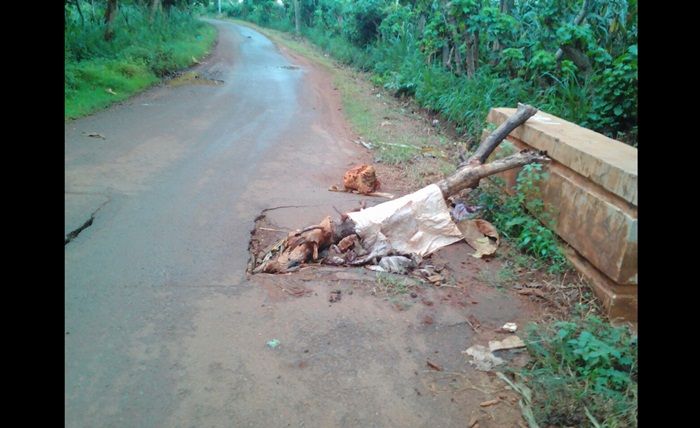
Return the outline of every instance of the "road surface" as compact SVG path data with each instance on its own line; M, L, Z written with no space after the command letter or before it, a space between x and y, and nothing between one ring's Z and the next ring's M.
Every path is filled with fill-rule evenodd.
M65 419L67 427L195 427L464 426L480 400L492 398L475 390L438 392L425 358L431 358L454 372L466 368L462 351L470 344L471 330L465 325L462 307L447 305L438 313L430 302L396 310L396 305L356 289L353 274L325 273L310 277L281 276L257 282L246 278L247 248L255 217L266 207L271 221L283 229L318 223L325 215L358 206L358 196L326 191L329 185L339 183L347 167L370 159L363 149L352 143L331 78L303 59L281 51L262 35L246 27L214 20L220 36L213 54L194 70L217 84L162 85L90 117L65 123L65 156L66 235L74 232L65 248ZM521 307L497 297L484 297L477 310L497 323L511 320ZM304 297L294 297L283 291L286 283L312 290ZM345 290L341 302L328 304L328 293L333 287ZM273 350L265 344L275 338L282 344ZM88 133L100 133L105 139L90 137Z

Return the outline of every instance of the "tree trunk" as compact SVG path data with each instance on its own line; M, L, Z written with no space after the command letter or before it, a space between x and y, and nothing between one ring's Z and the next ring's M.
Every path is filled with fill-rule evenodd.
M457 75L462 75L462 62L463 62L459 48L459 46L455 46L455 71Z
M106 25L104 36L104 40L109 41L113 38L114 34L113 26L113 22L116 15L117 5L118 0L108 0L107 6L104 17L104 21Z
M518 104L517 111L482 142L475 152L464 164L460 164L461 167L467 164L483 164L490 155L500 143L505 138L518 126L537 113L537 109L529 105L522 104Z
M473 77L475 73L478 66L479 42L479 35L477 31L473 33L468 33L466 40L466 73L469 78Z
M462 58L459 47L460 47L460 38L456 28L457 28L455 20L452 16L447 21L447 27L451 32L454 45L455 55L455 71L457 75L462 75Z
M511 169L535 162L548 160L546 155L538 152L530 151L525 150L507 157L484 164L469 164L450 176L436 183L445 198L455 194L464 189L471 188L478 186L480 179Z
M426 18L425 14L421 14L418 20L418 22L417 29L419 34L423 34L425 27L426 22Z
M91 0L91 10L92 22L96 22L97 20L97 19L95 15L95 9L94 0Z
M443 67L448 68L449 68L450 56L450 50L448 44L449 43L445 43L442 48L442 63Z
M294 0L295 20L295 31L297 36L301 35L300 34L300 9L299 0Z
M501 12L506 14L509 13L513 6L513 0L500 0L500 6L499 4L500 10Z
M500 0L499 7L500 12L503 14L509 14L509 12L512 7L511 2L514 0ZM492 47L492 51L495 52L500 52L502 48L502 44L501 46L500 40L496 39L493 43ZM495 62L491 64L495 64Z
M571 60L577 66L580 71L584 73L588 73L592 68L591 62L584 52L572 46L564 46L559 50L563 50L563 54L562 58L565 58Z
M149 20L152 21L157 11L160 9L161 5L161 1L159 0L151 0Z
M584 0L582 7L579 13L575 18L573 24L575 26L579 26L587 14L590 6L591 0ZM555 58L558 63L561 60L564 52L562 48L560 47L555 54Z
M79 0L73 0L73 2L75 5L81 19L81 25L84 26L84 16L81 9Z

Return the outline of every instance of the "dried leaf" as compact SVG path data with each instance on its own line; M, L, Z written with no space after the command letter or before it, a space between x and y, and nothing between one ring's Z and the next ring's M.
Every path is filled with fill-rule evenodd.
M497 250L499 243L499 235L495 227L485 220L479 219L471 220L467 219L456 223L466 242L477 251L472 256L476 258L480 258L485 255L491 255Z
M534 295L541 298L545 298L544 294L541 290L537 289L523 289L518 291L518 294L525 295Z
M470 314L467 318L467 322L472 328L475 332L477 332L481 325L478 319L472 314Z

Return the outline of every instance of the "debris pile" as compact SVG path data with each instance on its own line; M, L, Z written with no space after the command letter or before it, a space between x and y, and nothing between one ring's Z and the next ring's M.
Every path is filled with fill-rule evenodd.
M372 270L403 274L414 271L419 277L439 286L443 278L433 266L421 265L424 257L443 247L463 239L477 251L472 255L478 258L494 254L499 244L498 232L490 223L472 216L481 208L458 203L451 211L445 199L467 188L477 187L480 178L530 163L548 160L543 153L524 151L484 165L485 160L507 134L537 112L533 107L520 105L517 112L484 140L477 150L455 174L410 194L359 211L342 213L339 221L333 221L329 215L318 224L292 232L263 251L261 258L254 254L251 273L285 273L297 270L306 263L320 263L339 266L355 266L370 265ZM351 191L368 195L386 195L375 192L381 186L372 165L359 165L346 172L343 178L344 190L332 186L329 190Z
M341 214L341 221L333 221L330 216L316 225L292 232L268 248L254 266L253 273L282 273L295 271L306 263L318 263L336 266L366 266L375 271L403 274L414 272L416 277L439 286L444 279L437 268L424 262L424 257L445 246L464 239L476 250L475 257L493 254L498 246L498 234L493 226L483 220L465 220L455 223L439 188L433 184L409 195L358 211Z

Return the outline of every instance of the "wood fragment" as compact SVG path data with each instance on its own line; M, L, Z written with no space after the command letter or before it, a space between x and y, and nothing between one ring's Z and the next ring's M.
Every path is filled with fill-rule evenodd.
M443 371L443 368L440 366L434 363L429 360L426 360L427 365L431 368L437 371Z
M537 109L529 105L518 104L518 110L503 123L481 143L473 155L459 165L457 172L446 178L436 183L440 188L445 198L455 194L462 190L477 187L480 179L494 174L534 162L543 162L549 159L543 153L525 150L519 153L485 164L484 163L489 156L497 147L512 131L537 113Z
M445 198L455 194L465 189L477 187L481 179L501 172L535 162L546 162L548 159L544 153L526 150L486 164L468 164L450 176L436 183Z
M545 298L544 294L541 290L537 289L523 289L518 291L518 294L523 295L533 295L544 299Z
M278 229L262 227L258 227L258 230L262 230L269 231L277 232L288 233L288 231Z
M471 328L477 333L479 332L478 330L480 326L480 323L476 317L472 314L471 314L467 317L466 321Z
M485 401L481 403L480 404L481 407L486 407L494 405L500 402L500 399L496 398L496 399Z

